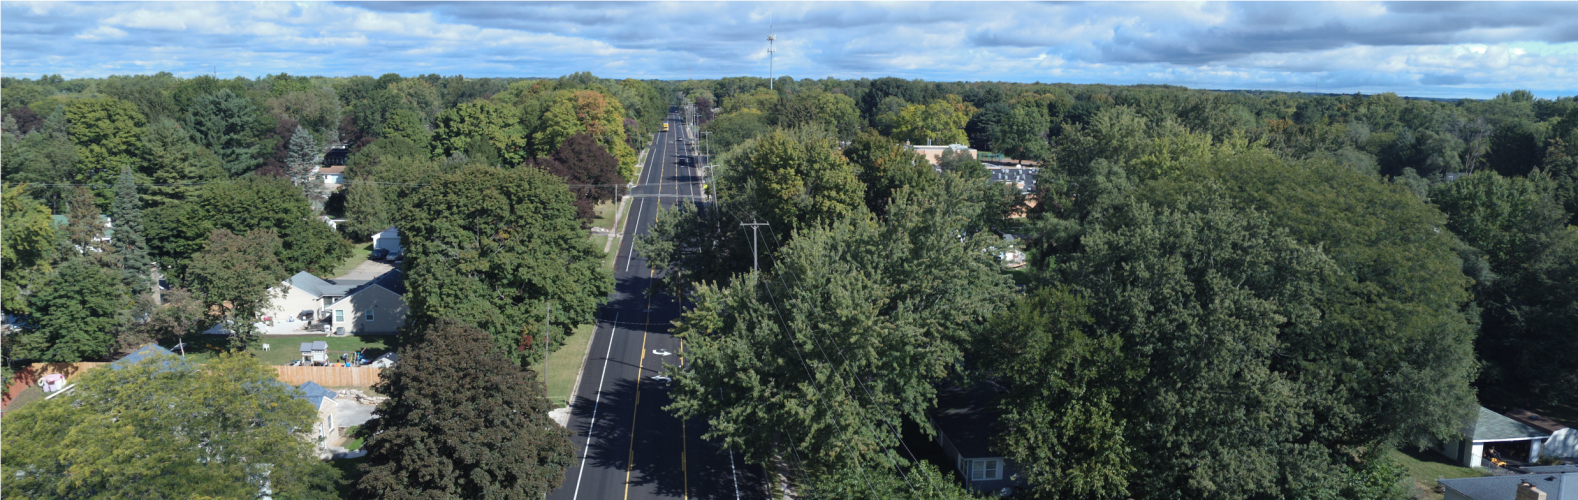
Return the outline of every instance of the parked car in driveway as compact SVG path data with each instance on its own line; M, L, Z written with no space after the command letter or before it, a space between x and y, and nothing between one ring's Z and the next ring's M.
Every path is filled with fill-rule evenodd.
M370 253L369 258L371 260L383 260L389 255L390 251L386 249L375 249Z

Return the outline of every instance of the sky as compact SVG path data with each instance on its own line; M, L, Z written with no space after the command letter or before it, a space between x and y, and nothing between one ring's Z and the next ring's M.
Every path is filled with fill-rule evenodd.
M799 78L875 78L891 76L939 81L993 81L1179 85L1193 88L1352 93L1395 92L1406 96L1488 98L1513 89L1527 89L1544 98L1578 95L1578 2L1090 3L903 2L899 3L805 2L548 3L544 2L300 2L54 3L0 2L0 75L15 77L96 77L166 71L185 77L207 74L254 77L283 72L295 75L461 74L470 77L552 77L585 70L605 78L674 79L769 75L768 33L776 35L771 73Z

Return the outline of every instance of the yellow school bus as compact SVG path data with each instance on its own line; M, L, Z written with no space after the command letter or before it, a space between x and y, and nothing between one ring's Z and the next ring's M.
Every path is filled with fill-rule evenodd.
M668 123L664 123L663 126L663 130L664 132L668 132L669 130L669 125Z

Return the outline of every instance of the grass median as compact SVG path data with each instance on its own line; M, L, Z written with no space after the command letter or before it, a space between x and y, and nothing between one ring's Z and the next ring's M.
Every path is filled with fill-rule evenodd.
M559 349L549 355L545 365L540 363L532 367L543 377L546 387L546 395L558 407L566 407L572 394L577 376L581 371L587 347L595 331L595 325L589 324L578 327L570 337L566 339Z

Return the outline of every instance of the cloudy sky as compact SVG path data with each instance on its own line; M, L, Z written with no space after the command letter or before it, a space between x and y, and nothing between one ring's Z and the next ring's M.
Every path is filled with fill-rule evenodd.
M26 78L57 73L71 78L168 71L184 77L213 72L223 76L287 73L329 76L432 73L474 76L553 76L588 70L600 76L673 79L768 75L767 35L771 24L777 36L776 74L799 78L895 76L933 80L1172 84L1198 88L1341 92L1396 92L1410 96L1485 97L1523 87L1543 97L1578 95L1578 3L1124 3L1106 4L813 2L809 3L527 3L505 2L449 3L203 3L0 3L0 73Z

